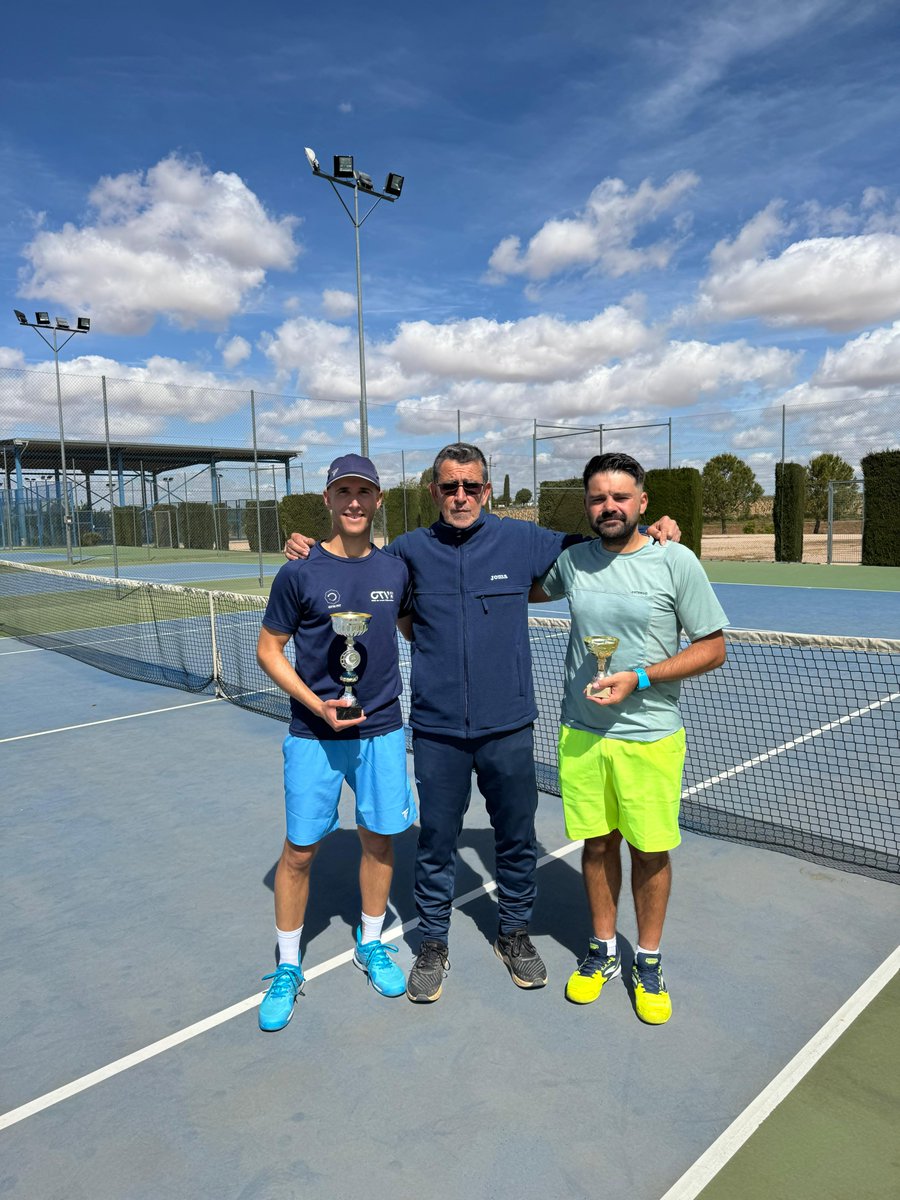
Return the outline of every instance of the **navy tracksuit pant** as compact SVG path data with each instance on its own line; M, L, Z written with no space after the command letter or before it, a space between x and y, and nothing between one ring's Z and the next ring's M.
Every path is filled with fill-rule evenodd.
M420 826L415 868L415 897L421 937L447 943L454 892L458 841L471 797L472 771L483 794L495 837L496 871L500 929L503 933L529 925L536 892L535 876L537 857L534 823L537 801L532 725L514 731L471 738L414 733L413 746L415 775L419 798Z

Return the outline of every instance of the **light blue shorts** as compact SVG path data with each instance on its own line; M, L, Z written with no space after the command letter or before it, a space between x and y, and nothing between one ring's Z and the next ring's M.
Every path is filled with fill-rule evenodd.
M287 839L296 846L314 845L339 827L338 806L342 785L345 779L356 795L356 823L374 833L389 835L402 832L416 821L417 810L407 774L407 760L404 729L400 729L380 736L345 740L321 741L287 735L283 744Z

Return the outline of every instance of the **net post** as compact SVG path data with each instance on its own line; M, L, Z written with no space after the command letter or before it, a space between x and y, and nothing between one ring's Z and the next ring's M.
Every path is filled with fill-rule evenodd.
M215 694L219 698L224 698L224 693L221 686L221 664L218 651L216 627L215 594L209 590L208 600L210 619L211 643L212 662L211 666L212 678Z

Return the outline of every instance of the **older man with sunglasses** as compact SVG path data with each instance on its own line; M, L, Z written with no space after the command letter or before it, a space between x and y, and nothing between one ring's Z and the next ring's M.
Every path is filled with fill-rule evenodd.
M407 982L407 996L416 1003L438 1000L449 963L448 944L459 835L470 801L473 770L494 830L499 923L494 949L519 988L541 988L547 983L546 969L528 934L535 896L537 853L534 820L537 804L532 725L536 715L527 620L528 594L533 582L545 574L565 547L583 540L529 523L499 518L483 510L491 490L485 457L475 445L456 443L444 447L435 458L431 493L441 512L435 524L404 534L385 548L406 562L413 584L413 613L397 624L413 644L410 718L421 821L415 868L415 895L422 943ZM290 558L304 554L307 541L294 533L285 549ZM665 517L651 533L678 538L678 527Z

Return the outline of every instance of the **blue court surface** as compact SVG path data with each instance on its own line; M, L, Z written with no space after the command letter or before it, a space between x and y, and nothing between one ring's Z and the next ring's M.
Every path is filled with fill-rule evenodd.
M274 955L272 884L283 833L280 745L285 726L213 699L119 678L10 639L0 642L4 784L0 821L0 897L6 922L0 957L0 1196L46 1200L205 1198L434 1198L608 1197L649 1200L697 1195L677 1183L873 976L886 971L897 943L900 887L780 854L689 834L674 855L675 884L663 945L675 1016L662 1028L640 1025L621 980L586 1008L566 1004L562 988L589 936L577 846L565 838L559 799L543 795L537 819L542 858L533 935L549 969L550 985L536 993L517 990L490 948L496 932L491 829L476 792L463 833L450 971L439 1003L419 1006L378 996L350 962L358 905L352 800L342 806L345 827L324 842L317 860L304 935L305 992L287 1029L267 1036L257 1029L255 1008ZM397 839L392 902L400 964L408 970L415 944L412 881L415 829ZM627 966L635 937L626 874L619 933ZM885 1062L896 1056L897 1027L884 1030Z

